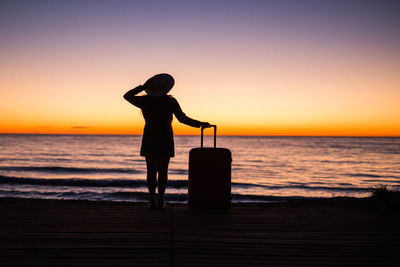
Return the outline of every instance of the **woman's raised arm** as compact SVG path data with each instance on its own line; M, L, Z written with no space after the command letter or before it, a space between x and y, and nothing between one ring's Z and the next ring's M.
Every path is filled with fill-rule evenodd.
M140 85L136 87L132 89L125 93L123 97L124 97L125 101L126 100L130 103L138 107L142 106L141 105L141 97L136 95L141 92L146 88L142 85Z

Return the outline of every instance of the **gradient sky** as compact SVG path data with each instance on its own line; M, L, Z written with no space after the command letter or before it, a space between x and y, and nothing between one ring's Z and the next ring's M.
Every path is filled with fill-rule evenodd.
M38 1L0 0L0 133L101 133L140 134L144 123L140 111L122 99L122 94L155 74L168 71L177 81L171 92L178 100L187 116L217 124L221 134L262 135L325 135L400 136L400 1L254 1L250 0L236 1L83 1ZM176 134L197 134L199 130L174 122Z

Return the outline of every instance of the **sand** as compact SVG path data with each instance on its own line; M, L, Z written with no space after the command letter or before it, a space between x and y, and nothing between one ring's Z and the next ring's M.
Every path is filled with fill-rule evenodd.
M144 203L101 202L81 201L16 199L2 198L0 202L0 266L30 266L264 266L283 265L308 266L379 265L400 266L400 234L397 217L357 205L349 205L345 202L340 202L333 205L325 202L296 202L258 205L244 204L233 206L230 211L222 213L190 211L183 205L170 206L161 211L148 211Z

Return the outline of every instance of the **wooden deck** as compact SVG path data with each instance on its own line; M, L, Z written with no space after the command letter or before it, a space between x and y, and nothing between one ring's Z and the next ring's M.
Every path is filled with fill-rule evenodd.
M247 206L233 207L229 212L219 213L193 212L182 206L169 207L161 211L148 211L144 204L76 201L24 200L18 199L0 199L0 266L22 265L29 266L249 266L298 265L336 266L351 265L400 266L400 233L396 223L396 219L365 210L341 207L277 206Z

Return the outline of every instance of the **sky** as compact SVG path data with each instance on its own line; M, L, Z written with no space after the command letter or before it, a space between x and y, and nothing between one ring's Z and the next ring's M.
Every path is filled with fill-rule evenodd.
M144 124L141 112L122 98L123 94L158 73L170 73L175 79L175 85L171 92L189 117L217 125L219 134L234 135L400 136L400 1L347 0L259 1L251 0L231 1L134 1L87 1L42 1L0 0L0 133L65 133L88 134L141 134ZM175 134L198 134L200 130L178 123L175 118L173 123Z

